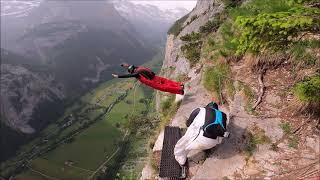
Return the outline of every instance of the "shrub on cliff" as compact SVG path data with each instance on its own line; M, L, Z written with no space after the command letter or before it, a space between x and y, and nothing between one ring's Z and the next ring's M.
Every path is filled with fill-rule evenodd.
M216 18L212 20L207 22L205 25L201 26L199 30L200 30L200 33L210 33L216 31L217 31L217 30L221 24L222 22L219 18L218 16L217 18Z
M294 93L299 99L300 100L304 102L320 102L320 75L317 75L301 82L297 83L294 89Z
M201 34L199 33L197 33L193 31L192 33L188 34L185 35L180 37L180 38L182 41L191 42L199 41L201 37Z
M174 36L178 36L180 33L182 31L184 22L186 21L189 16L189 14L188 14L184 16L178 20L172 25L168 31L168 34L173 34Z
M184 35L185 36L180 37L181 40L186 42L186 44L185 44L180 48L184 56L184 57L188 59L191 67L192 67L198 63L200 59L201 53L202 43L202 39L201 41L202 36L201 34L196 32L192 32L192 33Z
M186 58L188 59L191 67L195 66L199 61L200 60L201 50L202 42L193 42L186 44L181 47L181 50Z
M238 53L242 53L248 50L258 52L268 48L275 50L279 50L283 49L293 42L296 41L295 37L299 36L301 32L318 32L320 29L320 10L313 9L309 8L295 7L286 12L266 13L261 13L254 17L238 17L236 22L240 27L242 32L239 41Z
M281 0L268 0L270 1L263 0L259 1L255 0L239 8L236 8L230 11L235 21L235 23L238 27L239 34L239 38L233 40L240 42L237 51L238 54L245 53L246 51L250 51L258 53L267 49L276 51L283 50L290 46L293 43L299 40L298 38L304 33L318 33L320 29L320 9L304 5L304 3L308 1L296 0L287 1Z

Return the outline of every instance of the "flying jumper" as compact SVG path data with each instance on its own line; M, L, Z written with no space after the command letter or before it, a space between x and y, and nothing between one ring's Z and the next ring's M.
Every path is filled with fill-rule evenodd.
M158 76L148 68L140 66L136 67L136 66L124 63L120 65L123 67L128 69L129 74L122 75L112 74L113 77L118 78L129 78L133 77L137 78L140 82L148 86L158 90L175 94L179 94L183 95L184 93L184 85L181 83L177 82Z

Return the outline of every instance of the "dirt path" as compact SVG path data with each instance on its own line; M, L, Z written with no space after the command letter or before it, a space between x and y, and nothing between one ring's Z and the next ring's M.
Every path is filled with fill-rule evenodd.
M46 178L46 179L53 180L60 180L60 179L53 177L52 177L41 172L33 169L29 166L27 166L31 171L40 175Z

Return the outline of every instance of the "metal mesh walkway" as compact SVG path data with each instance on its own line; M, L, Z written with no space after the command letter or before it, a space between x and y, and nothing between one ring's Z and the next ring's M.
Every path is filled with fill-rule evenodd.
M180 178L182 173L182 169L178 162L175 160L174 153L174 148L177 142L181 137L181 134L180 129L181 128L175 127L166 126L165 129L164 134L164 138L162 151L160 165L160 169L159 176L163 178L165 177L168 178L172 179L176 179Z

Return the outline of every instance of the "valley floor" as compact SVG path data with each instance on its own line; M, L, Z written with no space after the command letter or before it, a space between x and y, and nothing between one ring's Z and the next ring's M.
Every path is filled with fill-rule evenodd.
M146 89L133 81L112 81L104 84L95 90L82 97L80 101L76 103L66 111L65 115L55 123L50 125L42 132L41 136L37 138L30 143L23 147L18 156L2 165L5 169L9 171L10 167L14 168L20 165L24 166L28 170L16 176L15 179L31 180L38 179L84 179L93 178L101 172L106 172L108 166L115 163L119 163L118 153L121 147L121 143L127 135L124 126L129 117L140 113L148 108L146 104L138 100L146 98ZM146 147L144 139L132 144L133 152L145 151ZM134 172L134 168L131 167L126 169Z

